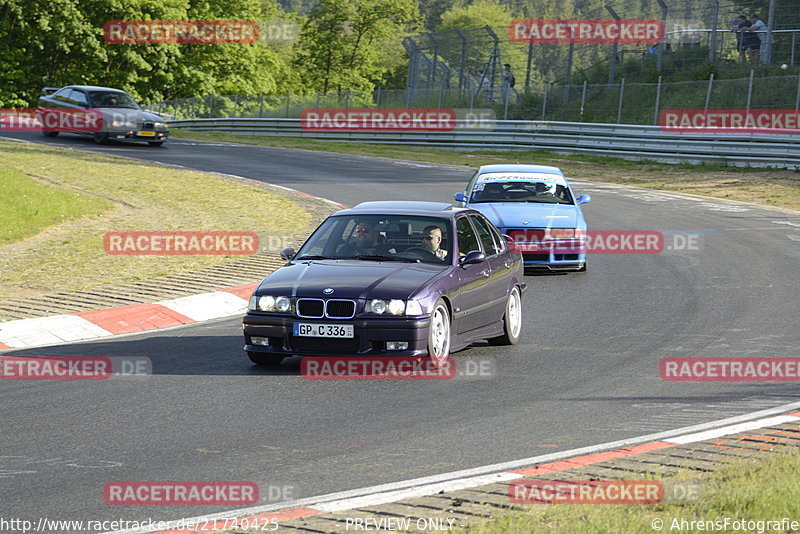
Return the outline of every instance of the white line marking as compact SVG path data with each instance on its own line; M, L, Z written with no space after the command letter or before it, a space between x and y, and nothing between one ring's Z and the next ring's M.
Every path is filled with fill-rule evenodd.
M524 475L509 473L496 473L498 474L479 476L416 487L410 489L386 492L329 502L312 507L323 512L333 512L368 506L373 506L397 501L409 498L432 495L442 492L452 491L518 479Z
M778 416L729 426L707 431L666 439L663 441L676 444L687 444L706 440L727 435L734 434L760 428L796 421L800 418L795 416Z

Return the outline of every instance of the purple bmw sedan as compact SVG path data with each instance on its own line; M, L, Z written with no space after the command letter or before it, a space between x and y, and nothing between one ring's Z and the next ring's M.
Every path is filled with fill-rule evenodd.
M291 247L280 253L289 262L266 277L254 291L244 321L245 352L254 363L262 365L278 364L286 356L372 356L429 357L436 363L445 362L451 351L459 350L476 341L486 339L494 345L516 344L520 336L522 321L522 295L525 290L522 259L511 240L502 234L478 211L435 202L380 201L363 203L332 215L322 223L296 253Z

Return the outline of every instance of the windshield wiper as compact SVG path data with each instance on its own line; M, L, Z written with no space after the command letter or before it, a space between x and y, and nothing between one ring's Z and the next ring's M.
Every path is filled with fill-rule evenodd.
M421 261L418 259L414 259L396 256L380 255L357 255L352 257L352 259L368 260L383 261L397 261L409 263L418 263Z
M305 255L303 256L294 258L294 260L317 260L334 259L323 255Z

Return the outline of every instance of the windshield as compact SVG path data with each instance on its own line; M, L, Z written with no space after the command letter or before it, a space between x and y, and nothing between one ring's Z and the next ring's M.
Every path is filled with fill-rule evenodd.
M298 251L295 260L314 259L355 259L361 261L391 261L415 263L450 264L452 242L449 220L439 218L401 215L375 216L352 215L328 218Z
M470 203L499 202L520 202L566 204L574 204L573 199L563 177L556 175L545 175L537 173L512 175L495 173L488 173L480 176L473 188Z
M108 91L91 91L89 94L91 107L98 108L123 108L138 109L139 107L131 97L125 93Z

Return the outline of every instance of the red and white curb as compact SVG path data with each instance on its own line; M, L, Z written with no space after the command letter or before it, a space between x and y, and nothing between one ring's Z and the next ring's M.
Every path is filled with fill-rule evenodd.
M390 503L410 498L420 497L514 480L528 476L541 475L687 444L791 422L800 422L800 401L778 407L716 421L629 439L465 470L325 495L276 504L241 509L167 522L167 530L149 529L138 529L108 532L103 534L197 534L202 531L185 525L202 525L214 520L248 519L250 524L262 519L274 523L322 514Z
M242 314L246 311L248 301L258 282L195 295L152 303L145 303L38 318L9 321L0 323L0 349L21 349L67 342L89 340L123 334L142 332Z

